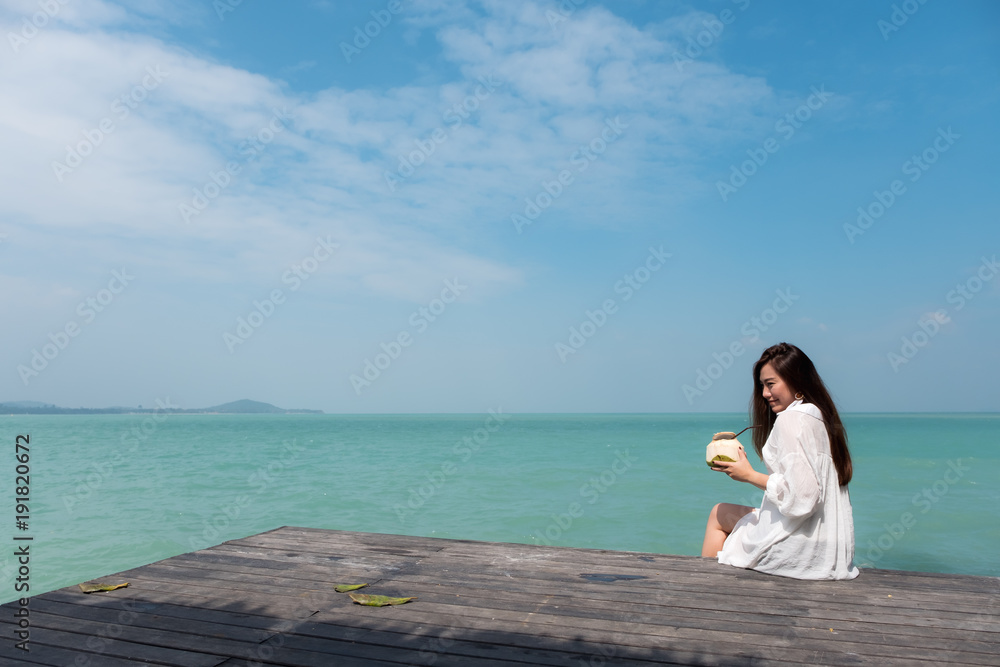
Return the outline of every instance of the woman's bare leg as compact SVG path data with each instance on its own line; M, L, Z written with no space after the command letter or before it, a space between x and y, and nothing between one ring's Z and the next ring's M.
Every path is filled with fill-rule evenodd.
M721 503L714 506L708 519L701 556L715 558L723 546L724 541L732 531L739 519L753 511L753 507L739 505L727 503Z

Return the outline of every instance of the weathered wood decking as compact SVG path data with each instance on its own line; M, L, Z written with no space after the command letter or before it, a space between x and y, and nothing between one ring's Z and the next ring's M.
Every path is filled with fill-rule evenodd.
M75 586L30 598L30 654L14 649L13 602L0 609L0 664L121 666L151 664L191 667L250 665L559 665L934 665L947 664L1000 665L1000 578L869 570L849 582L803 582L741 570L694 557L462 541L286 527L102 578L106 582L129 581L128 589L85 595ZM417 596L419 600L397 607L366 608L333 591L335 585L378 581L361 593Z

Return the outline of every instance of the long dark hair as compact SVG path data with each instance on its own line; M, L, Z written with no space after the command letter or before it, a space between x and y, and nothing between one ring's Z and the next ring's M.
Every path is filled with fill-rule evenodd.
M845 430L830 394L808 356L794 345L782 342L766 349L753 367L754 390L750 404L750 416L752 424L759 427L752 431L755 450L761 458L763 447L774 425L777 416L763 396L760 375L761 369L770 362L777 374L791 390L802 395L805 402L814 404L822 414L830 442L831 453L841 487L851 481L853 469Z

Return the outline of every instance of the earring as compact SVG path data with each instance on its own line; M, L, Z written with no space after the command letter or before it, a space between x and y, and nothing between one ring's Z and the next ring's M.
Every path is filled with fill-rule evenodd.
M797 392L794 397L795 397L796 400L802 400L804 397L803 393Z

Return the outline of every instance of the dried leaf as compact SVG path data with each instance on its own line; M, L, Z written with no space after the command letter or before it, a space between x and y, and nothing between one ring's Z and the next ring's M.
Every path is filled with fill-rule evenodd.
M339 585L335 587L335 592L342 593L357 590L368 586L367 582L362 584L354 585Z
M124 582L126 583L114 584L82 583L78 585L83 593L103 592L115 590L129 586L128 582Z
M413 597L397 597L397 598L379 595L374 595L350 593L349 595L353 601L359 604L369 606L374 606L378 607L390 605L399 605L404 604L417 598Z

